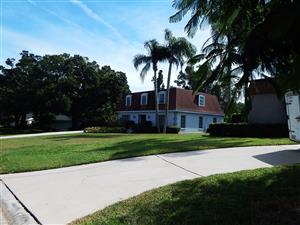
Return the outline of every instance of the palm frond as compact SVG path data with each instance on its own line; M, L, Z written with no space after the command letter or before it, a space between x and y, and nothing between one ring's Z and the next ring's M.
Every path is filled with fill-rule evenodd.
M141 54L139 54L135 56L133 60L133 61L134 66L137 70L138 68L141 64L146 64L150 62L151 62L151 58L152 57Z
M151 64L149 61L148 64L147 62L143 68L140 73L140 77L143 83L145 78L145 77L150 68Z

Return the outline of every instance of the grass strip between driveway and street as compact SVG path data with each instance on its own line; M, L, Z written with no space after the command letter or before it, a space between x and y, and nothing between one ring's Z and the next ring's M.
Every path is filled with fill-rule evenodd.
M295 144L287 138L234 138L212 137L200 134L104 134L96 134L84 133L80 134L36 137L0 140L0 174L40 170L65 167L70 166L104 161L139 156L168 153L173 152L181 152L217 148L236 147L255 146L270 145Z
M156 225L160 224L167 225L203 225L207 224L214 225L220 224L225 225L247 225L251 224L264 225L281 225L285 224L294 225L300 225L300 163L295 165L242 171L233 173L216 175L179 182L149 191L143 193L137 196L115 204L88 216L77 220L70 224L75 225Z

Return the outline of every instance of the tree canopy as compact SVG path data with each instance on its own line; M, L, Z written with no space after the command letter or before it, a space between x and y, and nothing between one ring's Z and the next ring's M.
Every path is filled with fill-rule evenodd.
M32 112L36 121L43 127L53 119L55 115L60 113L71 116L74 128L87 125L104 124L111 120L111 115L115 113L117 105L121 102L124 96L129 93L129 89L125 73L113 71L109 66L100 67L95 61L90 62L88 58L77 55L72 56L68 54L38 56L23 50L20 60L16 64L14 59L7 59L6 66L1 66L0 83L0 106L2 117L14 120L16 126L24 126L26 115Z
M197 56L192 60L194 64L199 63L195 73L198 73L199 81L198 88L204 87L209 83L218 82L231 78L237 78L236 85L240 87L244 85L255 76L271 76L278 77L283 90L291 90L295 89L299 90L300 78L299 74L300 70L300 49L299 38L300 28L298 24L300 20L300 2L291 0L243 0L239 1L229 0L174 0L173 7L177 8L177 13L170 17L170 22L177 22L190 12L190 17L185 27L185 31L193 38L199 27L203 26L207 23L211 24L212 33L210 38L203 46L203 53Z

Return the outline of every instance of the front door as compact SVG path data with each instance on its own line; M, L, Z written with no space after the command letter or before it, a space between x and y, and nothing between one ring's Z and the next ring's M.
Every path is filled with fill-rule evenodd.
M139 124L145 124L146 120L146 115L142 114L144 115L139 115Z

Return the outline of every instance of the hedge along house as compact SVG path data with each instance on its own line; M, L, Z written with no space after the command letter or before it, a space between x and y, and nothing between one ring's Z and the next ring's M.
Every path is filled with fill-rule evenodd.
M206 131L211 123L223 122L224 114L216 96L200 92L193 95L193 91L179 88L170 88L170 96L168 120L168 126L181 128L181 131L186 132L191 132ZM131 120L138 124L142 124L150 120L154 126L155 124L155 96L154 91L146 91L144 92L138 92L127 95L118 111L118 117L122 120L128 121ZM164 123L164 118L166 98L166 91L164 90L158 92L159 112L159 123L162 127Z

